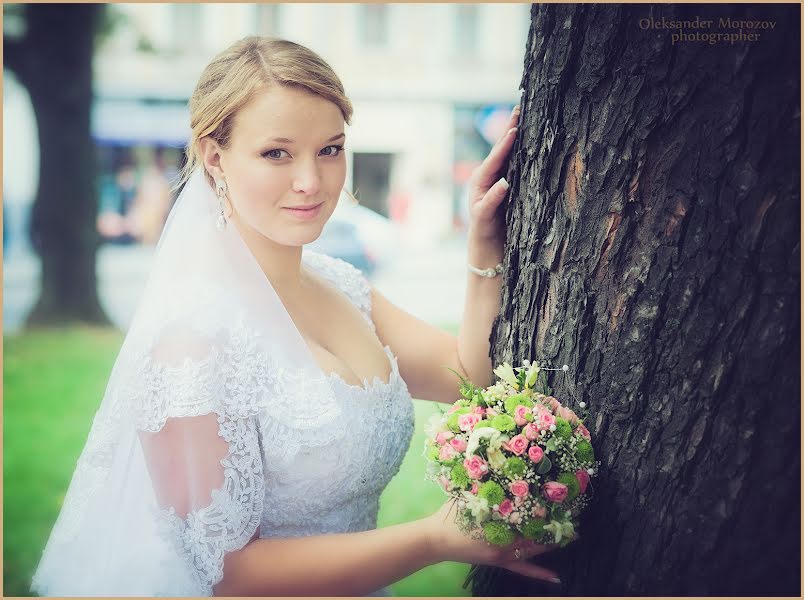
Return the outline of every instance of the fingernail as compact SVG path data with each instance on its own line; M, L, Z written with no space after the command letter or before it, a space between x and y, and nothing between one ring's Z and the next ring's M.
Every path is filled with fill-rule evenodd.
M560 584L561 582L560 578L556 577L554 577L549 580L552 581L554 583Z
M516 132L517 131L517 127L512 127L514 128L509 129L506 135L509 135Z
M504 177L500 179L500 183L501 182L503 187L505 190L509 189L510 185Z
M512 111L512 115L515 113L522 111L520 105L516 105L513 109Z

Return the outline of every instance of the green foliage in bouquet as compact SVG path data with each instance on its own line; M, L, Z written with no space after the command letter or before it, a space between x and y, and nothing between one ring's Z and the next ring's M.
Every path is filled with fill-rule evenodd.
M503 472L508 478L513 480L521 478L525 473L527 469L527 465L523 459L516 457L511 457L506 460L503 467Z
M491 544L502 546L510 544L515 540L515 533L509 525L499 521L489 521L483 524L483 531L486 538Z
M503 502L505 498L505 493L502 487L497 483L493 481L487 481L480 485L478 491L478 496L486 500L490 506L497 505Z
M534 518L526 521L522 527L522 533L524 537L530 540L535 540L543 537L545 532L544 528L546 521L541 518Z

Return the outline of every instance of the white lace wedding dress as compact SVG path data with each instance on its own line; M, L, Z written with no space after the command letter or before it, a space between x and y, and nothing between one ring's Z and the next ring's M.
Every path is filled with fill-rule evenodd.
M138 374L150 389L133 400L126 384L106 393L114 397L98 414L33 582L32 590L42 595L196 596L212 594L213 587L222 577L223 558L227 553L241 548L254 536L283 538L375 529L380 495L399 468L410 443L415 422L412 400L390 347L384 347L391 369L390 382L375 378L361 386L347 384L337 373L327 377L333 391L328 402L290 403L281 393L267 401L260 390L304 386L289 369L271 368L270 359L257 349L249 323L242 322L227 329L227 339L214 339L205 354L173 364L155 359L155 353L137 357ZM192 478L190 499L178 512L169 489L176 478L176 468L160 473L152 454L167 447L137 443L136 439L167 432L167 419L192 425L178 432L184 441L191 439L198 456L209 456ZM373 330L369 284L358 270L344 261L304 249L302 261L344 293L357 306ZM149 488L145 493L114 480L116 471L136 471ZM136 427L104 426L120 421L111 413L135 405ZM112 502L123 517L109 525L92 517L108 509ZM131 456L120 458L113 448L131 442ZM221 372L237 374L221 381L215 378ZM136 548L126 549L128 539L137 539ZM371 595L390 595L389 587ZM151 480L164 482L150 491Z

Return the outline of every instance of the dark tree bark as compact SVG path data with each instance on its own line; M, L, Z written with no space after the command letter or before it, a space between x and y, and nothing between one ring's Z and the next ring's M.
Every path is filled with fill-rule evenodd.
M502 308L491 335L493 363L534 358L552 366L571 365L570 373L549 379L557 397L574 410L585 400L597 459L602 462L593 503L581 521L581 540L533 561L557 568L563 579L561 590L499 570L484 570L485 585L475 586L476 595L799 595L800 591L800 80L800 5L581 5L534 5L523 80L522 125L507 176L511 183ZM692 42L671 44L671 30L640 29L640 18L711 19L716 33L721 18L775 21L775 29L759 29L760 40L714 44Z
M4 38L4 54L7 66L12 69L29 92L37 122L40 151L40 168L38 192L32 211L32 242L41 259L41 294L26 324L46 324L77 320L96 323L109 323L98 301L95 267L99 240L95 227L97 204L95 185L96 163L95 147L90 135L90 113L92 101L92 59L95 30L104 6L96 4L31 4L18 7L25 19L25 34L17 40Z

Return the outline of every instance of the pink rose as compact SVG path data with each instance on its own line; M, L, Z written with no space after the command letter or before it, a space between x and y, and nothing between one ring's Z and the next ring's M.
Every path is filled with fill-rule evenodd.
M538 503L533 506L532 512L532 516L539 518L544 518L546 515L546 509L544 505Z
M518 405L514 412L514 419L517 425L521 427L529 423L525 416L531 413L531 409L522 405Z
M490 418L498 415L497 411L492 408L487 408L486 411L486 415L485 413L486 418Z
M514 505L517 507L521 507L525 502L526 501L524 497L521 497L517 496L515 497L514 498Z
M546 396L543 400L549 406L554 414L561 406L560 402L555 398L551 396Z
M454 433L450 431L443 431L445 432L440 432L436 434L436 438L435 439L438 445L444 445L447 441L454 437Z
M539 420L537 422L537 426L541 429L548 429L551 425L555 424L555 417L550 413L545 411L539 416Z
M591 441L591 436L588 430L583 424L579 423L576 428L576 431L580 433L585 438L589 441Z
M469 414L465 414L458 417L458 424L461 430L465 432L472 431L477 422L481 421L481 416L477 414L471 413Z
M507 516L513 511L514 507L512 502L510 499L506 498L503 502L499 504L498 511L502 516Z
M467 443L465 440L458 438L452 438L450 442L451 447L458 452L464 452L467 447Z
M529 493L529 486L527 482L523 480L519 480L509 483L509 489L514 496L518 498L527 496Z
M558 482L547 482L542 487L542 493L545 498L553 502L563 502L566 498L568 494L568 489L566 485Z
M441 446L439 453L439 460L444 461L448 461L454 458L457 454L454 448L448 444L444 444L446 445Z
M463 463L469 477L473 479L481 479L488 471L488 465L481 457L474 455L473 456L466 458Z
M455 404L453 404L447 412L446 414L450 414L461 408L463 408L462 406Z
M586 470L580 469L575 472L575 475L579 483L580 487L580 493L584 494L590 481L590 477Z
M479 489L477 482L473 482L471 487L470 492L471 493L476 495L478 493Z
M532 441L537 439L539 435L539 430L536 423L531 422L526 425L523 431L526 438Z
M524 436L520 435L516 435L507 442L503 443L502 447L517 455L518 456L524 453L528 446L529 442Z
M544 453L541 447L534 443L528 450L528 456L532 462L537 463L543 459Z
M566 407L561 406L558 410L558 416L568 421L569 423L574 424L578 419L577 415L570 409Z
M472 410L472 414L477 414L481 416L481 417L485 414L485 410L484 408L479 406L475 406Z

